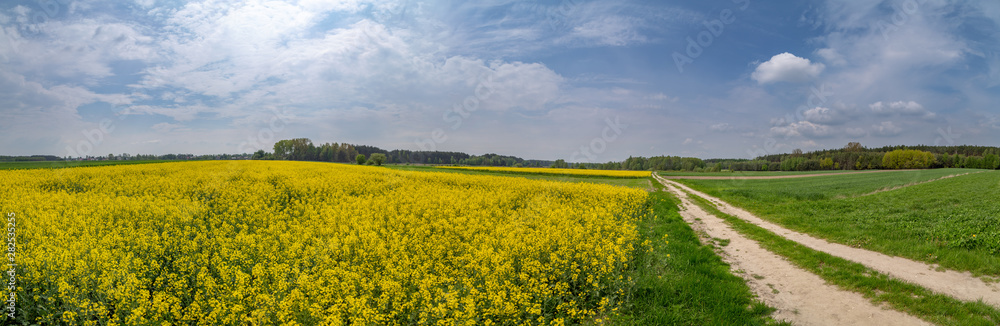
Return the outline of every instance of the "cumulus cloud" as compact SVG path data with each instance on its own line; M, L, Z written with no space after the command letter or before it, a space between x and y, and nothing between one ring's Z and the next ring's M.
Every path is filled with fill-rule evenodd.
M923 105L913 101L899 101L887 103L880 101L868 105L872 112L881 115L887 115L896 114L916 116L921 116L925 118L932 118L936 116L934 113L929 111L923 107Z
M777 126L770 129L772 135L786 137L786 138L802 136L813 138L824 138L832 136L833 132L831 127L825 125L817 124L807 121L800 121L789 124L786 126Z
M774 56L769 60L758 65L751 77L759 83L764 84L778 82L805 82L815 79L824 70L825 65L821 63L813 63L808 59L798 57L790 53L785 52Z
M803 112L803 116L805 120L814 123L828 125L839 125L844 123L849 119L848 114L844 110L824 107L816 107L811 109L810 109Z

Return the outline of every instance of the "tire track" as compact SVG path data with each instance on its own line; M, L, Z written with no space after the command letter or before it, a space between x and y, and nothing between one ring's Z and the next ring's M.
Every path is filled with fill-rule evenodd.
M788 229L760 218L742 209L733 206L719 199L700 192L678 183L661 178L657 178L660 182L686 191L715 203L719 210L759 226L812 249L823 252L861 264L880 272L910 283L918 285L938 293L944 294L963 301L975 301L980 300L995 307L1000 307L1000 286L988 283L970 273L951 270L939 270L939 266L916 261L900 257L890 256L881 253L830 242Z
M732 270L745 279L750 287L764 303L777 309L772 317L779 320L785 320L797 325L931 325L925 321L899 311L887 309L873 305L870 300L857 293L840 289L833 285L828 284L818 276L793 265L782 257L763 248L756 242L735 231L720 218L706 212L692 203L685 193L671 183L664 182L665 187L679 198L682 203L681 216L696 230L710 238L730 239L729 244L719 249L724 260L732 266ZM712 240L703 238L703 243Z

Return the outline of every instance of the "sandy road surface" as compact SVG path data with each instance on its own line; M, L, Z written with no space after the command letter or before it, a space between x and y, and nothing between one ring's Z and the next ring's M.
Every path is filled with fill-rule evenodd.
M779 320L785 320L798 325L930 325L924 321L904 313L875 306L860 294L840 289L833 285L827 284L818 276L794 266L783 258L763 248L756 242L745 237L733 230L720 218L706 212L691 202L686 193L680 191L671 181L662 183L682 201L681 216L695 229L711 238L730 239L729 244L720 248L723 258L748 284L764 303L777 309L773 317Z
M891 276L964 301L975 301L980 299L989 304L1000 308L1000 286L984 282L970 273L950 270L937 271L938 266L899 257L889 256L881 253L830 242L806 234L793 231L764 220L744 210L733 206L718 199L675 182L658 178L662 183L682 189L715 203L720 211L732 215L769 230L788 239L804 245L810 248L855 262Z

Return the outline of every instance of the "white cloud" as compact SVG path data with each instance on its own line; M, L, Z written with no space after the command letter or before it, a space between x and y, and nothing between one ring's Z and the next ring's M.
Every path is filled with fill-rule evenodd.
M841 109L836 109L824 107L815 107L815 108L804 111L803 114L804 119L810 122L827 125L839 125L849 121L848 113Z
M732 130L732 126L728 123L720 123L709 126L709 130L717 132L725 132L731 130Z
M805 82L815 79L824 70L825 66L821 63L812 63L807 59L798 57L790 53L785 52L774 56L769 60L758 65L751 77L759 83L764 84L784 81L787 82Z
M165 133L177 130L183 130L183 126L179 124L174 124L165 122L163 123L159 123L152 126L152 129L158 132Z
M880 115L903 114L901 115L921 116L925 118L932 118L936 116L934 113L927 110L919 103L912 101L899 101L887 103L883 103L882 100L869 105L869 107L873 113Z
M828 126L814 123L807 121L800 121L789 124L786 126L777 126L770 129L772 135L786 137L785 138L803 136L813 138L824 138L832 136L832 129Z
M845 57L832 48L823 48L816 51L818 55L831 64L837 66L842 66L847 64Z
M5 59L5 69L36 77L82 80L85 84L93 84L101 78L113 76L112 63L127 60L148 61L157 60L157 54L151 37L145 35L135 26L125 23L100 21L93 19L79 19L70 21L47 21L42 32L44 37L34 37L21 35L17 28L0 28L0 57Z
M672 97L668 96L661 92L662 93L658 93L651 95L645 96L644 99L649 100L661 101L676 102L679 100L679 97Z
M635 18L618 16L605 16L594 20L588 21L579 26L574 27L572 31L568 36L571 39L581 39L587 42L599 45L616 46L623 46L633 44L640 44L649 41L638 31L638 27L642 22Z
M903 129L897 126L891 121L885 121L878 125L872 125L872 133L876 135L883 136L894 136L898 135L902 133Z

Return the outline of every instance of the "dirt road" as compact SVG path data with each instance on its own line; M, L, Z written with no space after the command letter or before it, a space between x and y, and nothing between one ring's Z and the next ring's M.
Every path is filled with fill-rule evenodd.
M810 248L865 265L873 269L891 276L964 301L975 301L980 299L989 304L1000 308L1000 285L987 283L968 272L961 272L949 270L938 270L938 266L899 257L889 256L881 253L830 242L788 229L762 219L744 210L733 206L718 199L678 183L660 178L661 183L684 190L715 203L721 211L762 227L786 238L804 245Z
M733 230L720 218L706 212L691 202L686 193L680 191L676 183L660 179L669 191L673 192L682 202L681 216L694 228L709 238L702 241L711 241L710 238L730 239L729 244L721 247L723 260L732 265L732 269L745 279L750 287L766 304L777 309L774 315L776 319L789 321L797 325L929 325L927 322L901 312L882 308L874 305L860 294L843 290L828 284L818 276L794 266L783 258L762 248L758 243L745 237Z

